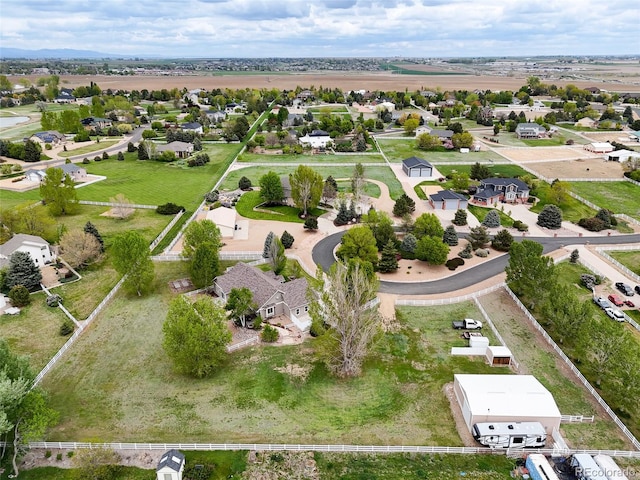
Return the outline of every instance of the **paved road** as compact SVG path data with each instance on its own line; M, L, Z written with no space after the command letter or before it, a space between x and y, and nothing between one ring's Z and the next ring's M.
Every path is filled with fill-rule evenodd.
M407 295L415 295L445 293L468 287L504 272L506 266L508 262L508 255L503 255L454 275L439 280L420 282L398 282L380 281L380 292ZM526 239L538 242L543 245L543 253L549 253L566 245L603 244L613 244L640 243L640 234L628 235L576 237L526 237ZM324 238L313 248L312 257L315 264L319 264L326 270L336 261L333 252L340 241L345 232L343 231ZM516 237L517 241L522 239Z

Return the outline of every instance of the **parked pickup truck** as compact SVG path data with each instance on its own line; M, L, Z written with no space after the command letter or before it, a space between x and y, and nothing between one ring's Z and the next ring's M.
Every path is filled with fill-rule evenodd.
M452 321L452 325L454 329L465 329L469 330L480 329L482 328L482 322L472 319L466 319L466 318L461 321Z

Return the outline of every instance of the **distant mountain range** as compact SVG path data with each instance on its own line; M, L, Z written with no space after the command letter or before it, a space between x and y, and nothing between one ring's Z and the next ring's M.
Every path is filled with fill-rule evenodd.
M32 50L2 47L0 50L0 58L13 58L36 59L86 59L119 58L135 58L135 56L100 52L88 50L62 49L46 49Z

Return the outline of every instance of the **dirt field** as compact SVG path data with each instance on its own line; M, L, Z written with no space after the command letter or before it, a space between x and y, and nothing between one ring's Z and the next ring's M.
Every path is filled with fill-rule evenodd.
M575 159L590 158L596 156L579 147L546 147L524 148L510 148L496 149L495 151L500 154L515 162L538 162L548 160ZM602 156L597 157L601 159Z
M146 90L159 90L163 88L211 89L216 88L266 88L293 89L297 87L322 86L338 87L344 90L366 89L371 90L411 90L440 88L444 90L455 89L487 89L496 90L507 89L516 90L526 83L526 75L516 76L462 75L399 75L386 72L354 72L334 73L311 72L305 73L270 75L194 75L172 76L115 76L93 75L61 76L61 85L68 88L88 85L93 81L103 89ZM571 81L555 80L551 83L561 86L571 83L583 88L594 86L611 90L611 84L595 81ZM638 91L640 86L616 84L616 89L627 91Z
M575 178L587 178L591 179L606 178L618 178L622 179L623 175L622 165L617 162L607 162L600 158L588 159L570 160L554 162L545 162L528 164L527 167L533 170L538 174L550 178L566 179Z

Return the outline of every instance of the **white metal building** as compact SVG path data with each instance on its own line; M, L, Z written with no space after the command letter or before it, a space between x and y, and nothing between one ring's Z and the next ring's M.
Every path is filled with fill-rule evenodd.
M454 374L454 392L467 426L471 433L474 423L493 422L540 422L545 428L547 434L551 434L554 429L559 429L561 418L561 414L550 392L533 375L475 374Z

